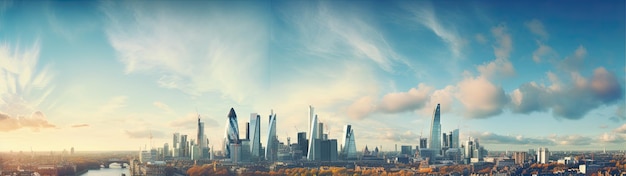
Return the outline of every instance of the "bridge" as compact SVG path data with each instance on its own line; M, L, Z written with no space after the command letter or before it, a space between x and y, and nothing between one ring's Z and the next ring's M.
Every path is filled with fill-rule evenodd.
M111 158L111 159L104 161L102 161L102 166L103 164L105 168L109 168L110 164L115 163L116 163L120 164L122 168L125 168L124 164L130 165L130 161L126 159L116 158Z

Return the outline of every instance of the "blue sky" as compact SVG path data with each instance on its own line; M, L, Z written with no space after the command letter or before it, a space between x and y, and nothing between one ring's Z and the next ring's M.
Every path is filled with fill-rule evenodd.
M343 125L353 124L358 147L382 146L383 150L391 150L394 145L417 145L419 135L428 136L432 111L439 102L442 106L441 118L443 133L460 127L462 139L472 136L481 140L489 150L523 150L544 146L553 150L626 149L625 75L625 2L555 1L504 2L483 1L467 2L393 1L389 2L367 1L188 1L128 2L106 1L77 2L53 1L1 1L0 6L0 117L0 151L19 150L60 150L74 147L78 150L134 150L151 142L155 147L171 141L172 132L194 135L197 112L202 116L211 145L220 146L229 109L234 106L242 127L253 112L260 113L265 120L272 109L276 112L279 140L296 139L296 131L305 131L308 105L314 106L330 137L339 139ZM266 134L267 124L262 124L262 134Z

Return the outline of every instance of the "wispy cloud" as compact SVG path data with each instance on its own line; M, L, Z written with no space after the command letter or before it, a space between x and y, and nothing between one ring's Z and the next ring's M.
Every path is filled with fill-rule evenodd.
M115 96L117 97L112 97L107 103L101 106L100 107L98 112L102 114L109 114L115 112L121 108L123 108L127 106L127 99L129 99L125 96Z
M89 127L89 124L75 124L77 125L73 125L70 127L75 128Z
M429 29L433 32L442 40L447 44L452 54L456 58L462 57L462 52L467 42L456 30L454 26L445 26L442 22L437 16L434 9L431 4L425 3L421 4L402 5L408 12L412 14L412 19L416 22L423 25Z
M153 103L153 105L160 109L161 109L167 113L171 114L175 114L175 112L166 104L162 102L158 101L157 101Z
M166 135L162 132L157 130L143 129L134 129L132 130L124 130L124 134L128 136L127 137L134 139L141 139L160 138L164 138Z
M533 20L525 22L524 25L534 34L541 37L544 40L548 39L549 35L545 29L544 25L543 24L540 20L536 19L533 19Z
M249 87L260 86L261 80L266 79L267 45L269 38L269 23L262 12L264 8L252 5L226 9L214 5L225 2L193 2L185 5L206 6L210 9L187 8L181 4L162 1L148 5L137 2L102 2L101 8L107 18L106 32L109 41L118 54L120 61L125 64L127 73L143 73L160 75L159 83L162 87L178 89L191 95L197 96L207 92L218 92L225 96L240 102L248 96L245 92L258 91L263 89L249 89Z
M515 70L512 64L509 60L510 54L513 49L513 42L511 37L507 30L505 25L501 24L501 25L492 28L491 31L492 35L496 38L497 45L493 46L494 50L495 60L481 65L477 66L477 70L483 75L489 78L499 77L504 78L509 77L515 75Z
M52 76L48 71L50 66L39 64L40 44L37 39L32 46L23 50L19 47L13 47L6 43L0 45L0 113L3 116L1 126L2 131L10 131L25 127L29 127L36 131L42 128L51 128L56 127L47 121L44 114L40 110L40 105L48 96L53 90L50 84Z

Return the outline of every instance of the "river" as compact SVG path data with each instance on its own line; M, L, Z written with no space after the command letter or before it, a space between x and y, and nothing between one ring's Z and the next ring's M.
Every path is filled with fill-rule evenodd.
M109 168L102 168L98 170L90 170L87 172L81 175L82 176L120 176L123 174L127 175L125 176L130 176L129 169L127 168L122 168L118 165L113 164L109 166L111 167Z

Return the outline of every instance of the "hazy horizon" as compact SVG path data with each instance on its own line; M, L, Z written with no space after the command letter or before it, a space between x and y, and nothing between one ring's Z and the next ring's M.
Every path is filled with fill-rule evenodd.
M351 124L355 134L357 149L380 147L385 151L393 151L394 144L418 146L420 136L428 137L434 106L441 104L441 132L446 133L459 127L461 142L470 137L477 138L488 151L521 151L547 146L551 151L586 150L626 150L626 62L626 15L624 2L560 1L503 2L485 1L464 2L448 1L290 1L269 0L265 1L69 1L0 1L0 151L60 151L74 147L76 151L133 151L145 146L162 147L164 143L172 143L172 133L179 132L195 140L198 114L204 123L210 147L221 151L228 111L233 107L237 114L241 138L251 113L261 114L261 142L265 146L267 135L267 118L272 109L277 115L277 135L280 142L297 141L297 132L307 131L308 105L313 106L330 138L341 140L343 125Z

